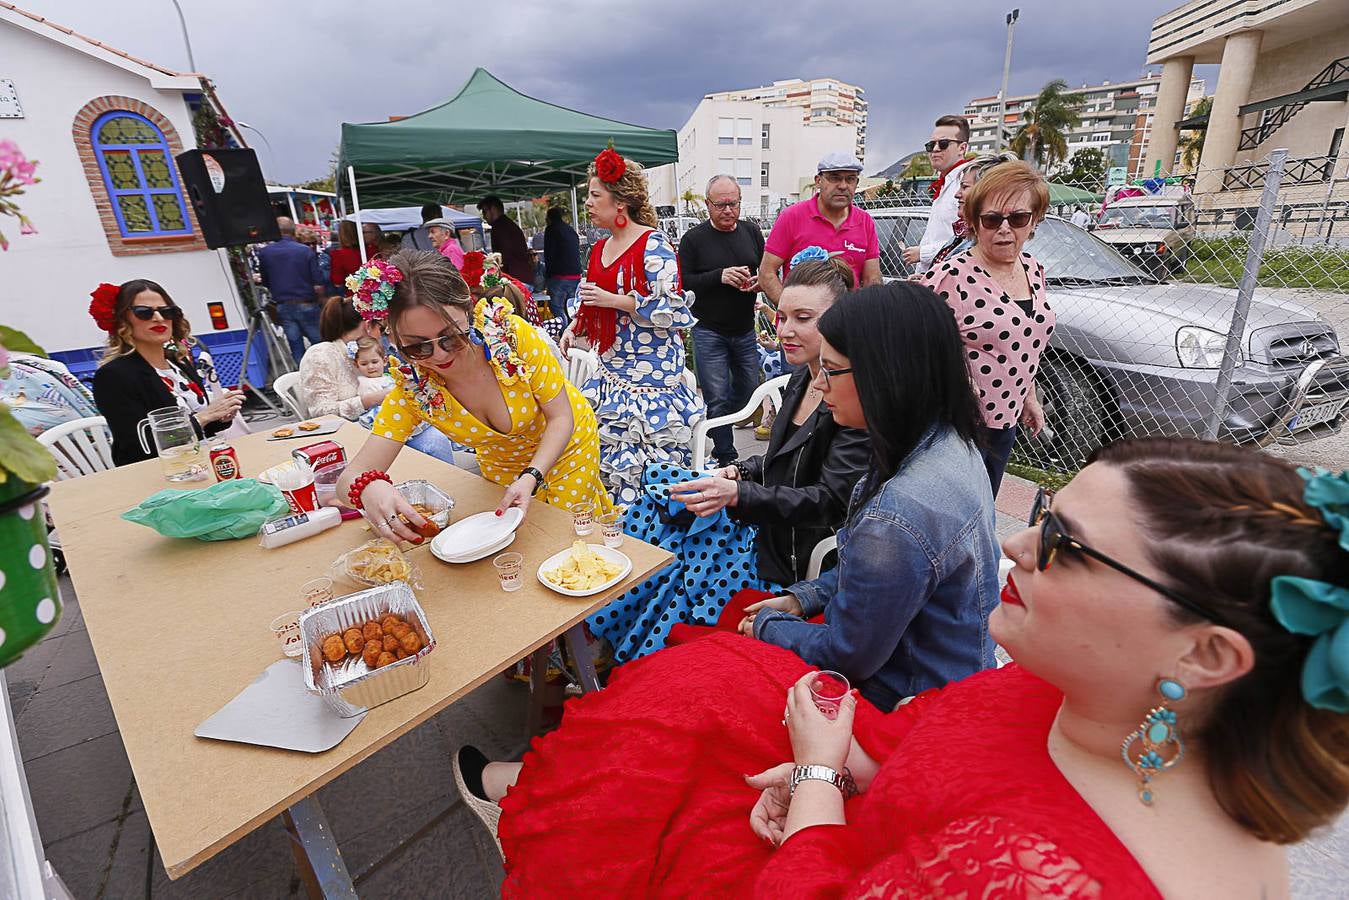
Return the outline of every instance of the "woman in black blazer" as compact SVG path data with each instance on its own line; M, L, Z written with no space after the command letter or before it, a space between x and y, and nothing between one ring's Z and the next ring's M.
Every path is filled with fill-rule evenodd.
M212 399L186 345L190 330L182 311L158 283L137 278L118 286L104 284L92 293L91 316L109 336L107 352L94 378L93 391L96 405L107 422L113 438L112 456L117 467L156 456L152 443L149 454L142 448L138 426L151 410L177 405L187 409L200 438L226 430L243 403L243 392L231 389Z

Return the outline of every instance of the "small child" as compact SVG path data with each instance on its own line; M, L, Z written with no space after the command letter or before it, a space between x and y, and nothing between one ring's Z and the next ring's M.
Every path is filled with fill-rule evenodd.
M369 336L364 336L355 341L349 341L347 345L348 354L358 374L358 389L360 394L375 390L387 391L393 387L393 379L386 373L382 347L379 341ZM378 404L365 410L358 418L358 422L367 428L371 428L379 409Z

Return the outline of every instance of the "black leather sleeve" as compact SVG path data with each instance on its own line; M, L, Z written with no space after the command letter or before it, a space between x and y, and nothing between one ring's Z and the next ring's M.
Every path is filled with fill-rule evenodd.
M834 433L818 480L815 484L797 487L764 485L740 480L737 505L731 510L736 519L756 524L767 525L786 523L794 525L829 527L843 520L854 485L869 468L870 448L866 431L842 427Z
M99 412L106 420L112 436L114 463L119 466L152 458L152 454L143 452L137 432L137 425L147 414L149 407L128 367L113 360L96 371L93 383L93 393Z
M742 471L741 484L745 483L746 478L755 483L763 483L764 456L760 454L744 459L738 460L736 464ZM743 502L743 494L739 502Z

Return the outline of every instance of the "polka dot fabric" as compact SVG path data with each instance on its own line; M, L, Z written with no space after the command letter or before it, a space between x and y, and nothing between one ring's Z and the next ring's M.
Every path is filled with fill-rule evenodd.
M47 540L47 531L40 501L34 498L34 486L11 476L5 484L0 485L0 599L0 667L15 660L26 650L39 642L54 625L61 611L56 577Z
M713 625L731 596L745 588L774 590L755 575L754 527L733 522L723 511L713 517L697 518L680 503L668 499L665 489L668 485L698 477L694 471L664 463L647 464L641 496L625 513L624 532L674 553L676 560L587 619L590 631L611 641L616 661L623 663L663 648L671 627L677 623Z
M539 445L546 423L540 405L566 390L573 417L573 433L560 459L545 476L549 486L535 497L551 505L569 509L573 504L587 500L606 510L612 502L599 477L599 436L594 412L579 391L567 381L565 375L544 339L524 320L511 315L519 355L529 369L528 378L498 384L511 416L512 430L503 434L476 419L449 391L440 386L438 393L444 400L429 414L419 406L412 388L396 368L392 373L396 385L382 403L371 433L402 442L406 441L420 421L428 421L454 442L473 448L483 477L503 487L510 484L530 462ZM501 380L500 369L492 368Z
M985 425L994 430L1016 426L1026 396L1034 380L1042 354L1054 330L1057 317L1046 301L1043 266L1027 252L1020 256L1031 288L1031 307L1028 311L1008 297L999 284L975 262L972 252L964 252L922 275L922 282L939 294L951 307L965 345L968 366L979 395L979 406Z

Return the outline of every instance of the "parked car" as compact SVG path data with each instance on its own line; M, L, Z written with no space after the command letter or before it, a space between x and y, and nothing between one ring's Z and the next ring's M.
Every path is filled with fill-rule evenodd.
M1026 246L1045 266L1049 304L1057 312L1058 322L1036 381L1049 425L1039 440L1021 442L1025 454L1061 466L1078 466L1092 449L1121 435L1204 435L1207 413L1216 406L1218 374L1236 299L1236 289L1166 281L1146 271L1091 234L1057 217L1048 217ZM1349 365L1333 327L1311 308L1256 290L1228 397L1219 422L1219 438L1240 443L1301 442L1340 431L1349 401ZM873 211L881 241L882 276L891 280L909 277L913 270L902 261L901 247L918 243L926 223L927 209L895 208Z
M1170 196L1131 197L1111 202L1101 213L1095 225L1094 234L1137 264L1156 274L1182 271L1189 257L1191 243L1195 237L1195 208L1190 196Z

